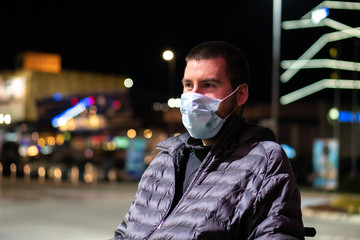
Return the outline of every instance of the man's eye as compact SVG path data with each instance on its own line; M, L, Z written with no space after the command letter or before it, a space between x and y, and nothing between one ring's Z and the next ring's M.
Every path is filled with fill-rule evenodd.
M212 84L205 84L204 87L207 88L211 88L215 86Z

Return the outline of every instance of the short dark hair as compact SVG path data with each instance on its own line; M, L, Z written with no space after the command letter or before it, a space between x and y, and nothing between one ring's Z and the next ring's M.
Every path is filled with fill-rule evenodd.
M224 41L211 41L209 42L205 42L194 47L187 55L185 59L186 64L191 60L202 60L211 59L219 57L224 58L226 62L226 68L227 75L231 83L233 90L237 88L240 84L244 83L249 84L249 72L247 60L241 50L229 43Z

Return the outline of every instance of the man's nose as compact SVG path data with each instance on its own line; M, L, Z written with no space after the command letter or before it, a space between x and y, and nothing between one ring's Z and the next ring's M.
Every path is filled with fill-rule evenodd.
M197 93L202 93L201 88L200 89L199 85L195 84L191 90L192 92Z

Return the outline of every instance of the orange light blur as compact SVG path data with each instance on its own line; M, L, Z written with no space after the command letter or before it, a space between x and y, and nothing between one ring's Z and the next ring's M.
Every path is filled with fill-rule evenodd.
M39 154L39 150L36 146L32 145L34 146L29 146L27 150L27 155L31 157L36 156Z
M127 136L130 138L135 138L136 136L136 131L133 129L129 129L127 132Z

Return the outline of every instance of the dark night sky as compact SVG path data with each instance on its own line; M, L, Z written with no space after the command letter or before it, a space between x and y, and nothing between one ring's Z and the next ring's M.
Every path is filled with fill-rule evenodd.
M3 6L0 16L1 41L0 48L0 70L16 68L15 58L18 53L28 50L61 54L63 69L79 70L84 71L124 75L132 78L135 83L134 88L139 94L159 96L159 101L166 88L168 72L167 63L162 60L161 53L168 46L174 50L177 58L176 65L177 93L181 93L181 86L180 81L184 67L184 58L186 54L193 46L204 41L215 40L226 40L241 48L249 60L251 75L251 102L268 101L270 96L272 53L272 1L257 0L245 1L217 1L213 0L201 1L132 1L128 3L120 1L42 1L38 4L33 1L14 1ZM283 4L283 20L289 20L298 19L322 1L285 0ZM303 45L308 39L294 34L293 39L300 39L299 49L287 50L282 49L282 54L293 54L295 58L311 44Z

